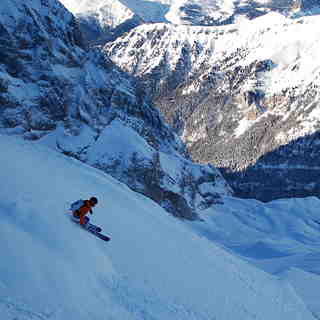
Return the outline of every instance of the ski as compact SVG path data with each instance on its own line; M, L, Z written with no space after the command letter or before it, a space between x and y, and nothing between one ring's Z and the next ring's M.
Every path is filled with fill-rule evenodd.
M86 226L87 227L82 227L81 225L82 229L83 229L93 234L104 241L110 241L111 239L110 237L101 233L102 229L101 227L95 225L88 222ZM71 220L80 226L79 221L74 219L73 220L71 216Z
M89 229L89 228L93 230L93 231L100 232L102 231L102 228L97 226L90 223L87 223L87 227L85 228Z
M93 228L91 228L90 226L86 228L82 228L88 231L96 236L101 239L107 242L108 241L112 240L111 239L110 237L101 233L95 230L97 229Z

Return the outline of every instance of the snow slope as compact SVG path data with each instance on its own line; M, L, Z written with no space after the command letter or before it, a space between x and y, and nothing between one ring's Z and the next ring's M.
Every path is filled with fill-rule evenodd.
M124 185L99 171L37 144L20 140L14 137L0 135L1 150L5 150L0 159L0 177L3 182L1 191L0 212L2 219L0 226L1 259L0 270L0 312L3 319L41 320L46 319L92 319L198 319L276 319L305 320L314 319L289 284L253 267L214 245L206 239L196 236L185 224L169 215L152 201L131 191ZM113 237L110 243L103 242L69 221L67 209L70 202L80 197L84 198L92 195L97 196L100 200L92 219Z
M195 222L189 225L200 235L220 245L262 269L289 281L316 316L320 319L320 307L318 297L318 291L320 280L320 237L320 224L319 213L320 199L313 197L302 199L283 199L267 203L263 203L256 200L229 198L224 199L224 205L217 205L203 214L204 223Z

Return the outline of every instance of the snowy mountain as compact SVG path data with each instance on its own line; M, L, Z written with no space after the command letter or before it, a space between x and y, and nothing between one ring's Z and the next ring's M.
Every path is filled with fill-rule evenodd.
M98 0L94 1L88 0L77 1L71 0L61 0L62 3L72 12L76 15L82 29L88 41L95 44L104 43L113 40L137 26L147 22L163 22L167 20L163 16L167 10L167 6L157 1L144 1L138 0L134 1L114 0Z
M149 94L161 106L171 107L177 132L194 137L187 126L190 114L198 126L207 121L206 114L185 107L185 99L200 98L193 107L201 107L212 98L212 91L231 98L223 103L227 109L238 100L238 111L233 114L234 118L254 107L258 108L256 123L272 114L287 116L283 109L263 110L269 93L278 94L286 83L292 83L294 71L304 99L309 99L308 82L298 82L302 73L312 85L318 83L317 71L302 58L307 53L316 61L317 39L313 33L316 23L313 18L291 21L281 17L280 24L288 33L272 42L280 28L265 29L265 20L256 20L260 25L261 35L241 26L205 28L161 24L143 26L151 30L128 52L112 45L104 48L120 66L123 58L128 58L128 71L140 79L135 78L119 68L98 48L88 49L76 19L58 1L30 0L2 0L0 10L0 148L0 177L3 184L0 200L0 240L2 247L0 269L0 313L3 320L38 320L163 319L220 320L239 319L312 320L320 318L318 298L319 271L319 200L315 198L282 200L264 204L258 201L231 198L232 191L216 168L193 163L182 141L165 122L151 102ZM68 209L72 201L96 195L99 201L90 219L112 237L111 242L106 243L72 223ZM243 93L239 88L241 83L246 81L248 74L257 77L259 88L267 93L258 100L251 87ZM241 136L255 126L255 122L245 122L234 126L231 120L223 129L235 130L230 137ZM311 37L287 47L286 37L307 30ZM147 60L131 69L135 62L130 58L144 48L147 59L151 51L154 64ZM235 38L246 48L256 39L262 51L238 50ZM306 129L317 127L317 103L311 100L312 122ZM305 145L292 143L293 153L301 161ZM127 45L139 38L140 26L131 33ZM194 140L206 146L207 136L214 142L217 135L203 136ZM215 58L216 52L221 60L221 68L215 69L210 64ZM230 140L230 146L224 141L223 149L227 152L234 142L242 148L241 140ZM307 146L315 153L318 141L316 136ZM163 64L162 45L167 45L167 63ZM179 105L192 113L178 113L175 104ZM287 72L277 78L276 67ZM269 41L269 51L262 50L264 41ZM196 58L206 46L207 51L200 60ZM174 45L167 40L176 34ZM301 112L298 125L305 123ZM271 86L266 84L275 79L279 82ZM303 176L308 171L311 167L303 167ZM190 52L189 43L197 43ZM278 54L265 58L277 49ZM291 69L292 60L299 65ZM191 220L174 219L173 215ZM119 48L127 48L120 40ZM283 170L296 168L280 166ZM170 113L164 113L170 122ZM240 62L238 54L245 58Z
M97 0L93 1L87 0L78 1L72 0L62 0L61 2L72 12L76 14L94 13L100 13L101 17L105 14L105 18L107 16L118 19L122 16L123 17L122 22L124 21L125 17L123 13L126 7L127 12L130 12L140 17L146 22L163 22L167 20L164 17L164 16L168 9L167 9L171 3L171 0L149 0L145 1L137 0L118 0L114 1L108 0ZM131 18L129 13L126 18Z
M298 15L312 14L320 10L320 6L317 0L258 0L254 1L242 0L178 0L97 0L84 0L80 1L70 0L60 0L71 12L77 15L87 39L91 42L96 44L109 42L113 40L137 26L146 23L154 23L165 22L177 25L209 26L224 25L230 24L240 20L250 20L273 11L279 12L286 15Z
M300 11L309 12L319 8L319 3L315 0L258 0L254 1L242 0L212 0L214 1L202 0L198 1L192 0L149 0L145 1L139 0L118 0L114 1L108 0L97 0L93 1L85 0L80 1L70 0L60 0L71 12L78 14L95 14L100 17L100 22L109 17L110 23L114 19L124 18L124 8L140 17L143 21L151 23L162 22L169 22L174 24L203 25L220 25L232 23L239 17L243 16L251 19L265 14L271 11L276 11L288 14ZM131 18L131 14L127 14L127 18Z
M227 185L221 175L215 168L192 163L184 145L175 133L164 122L158 111L151 105L136 80L120 70L98 49L89 50L85 46L76 20L58 1L26 0L22 6L19 0L4 0L0 8L0 100L1 104L0 119L0 133L18 135L26 139L39 141L67 155L71 156L109 173L135 190L150 197L176 216L195 220L202 209L221 201L221 194L230 194L231 190Z
M171 3L170 9L166 16L167 20L172 23L182 25L205 26L226 25L235 22L240 19L246 19L250 20L266 14L270 12L278 12L286 15L290 15L298 13L303 14L311 14L319 9L320 5L318 1L314 0L257 0L253 1L245 0L217 0L213 1L209 0L203 0L199 1L191 0L182 0L184 1L173 0Z
M206 163L211 163L223 170L224 176L239 196L267 200L287 197L320 196L320 175L318 158L319 148L320 109L319 105L320 63L319 57L319 16L307 16L295 19L287 18L279 13L272 12L249 22L243 21L233 25L213 27L177 26L169 24L144 25L136 28L127 35L105 46L105 50L111 59L124 70L139 78L168 121L176 130L187 144L194 160Z
M109 0L105 1L84 1L75 3L63 0L62 3L72 12L77 15L77 19L86 38L90 42L97 43L101 42L104 43L113 40L122 34L143 23L144 22L141 17L123 3L120 1Z
M0 134L0 147L5 151L0 158L0 176L7 186L1 190L0 213L1 217L0 234L2 253L0 268L0 310L2 319L51 320L69 319L86 320L115 319L127 320L155 319L179 319L207 320L212 319L311 320L315 318L302 299L288 281L260 270L223 249L202 236L197 235L186 224L170 216L159 206L145 197L134 192L108 175L36 143ZM80 196L96 195L100 200L91 219L113 238L109 243L103 242L70 221L67 209L72 201ZM318 278L305 272L299 283L305 285ZM229 227L237 225L229 223Z

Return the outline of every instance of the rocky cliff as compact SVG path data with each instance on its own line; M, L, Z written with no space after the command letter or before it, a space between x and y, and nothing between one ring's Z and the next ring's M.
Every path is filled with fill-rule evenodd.
M33 0L3 0L0 9L0 134L13 134L39 143L43 143L63 153L87 163L110 174L121 181L126 183L133 189L153 199L176 216L191 219L196 219L201 210L221 200L221 194L230 194L231 190L227 185L221 175L215 168L192 163L184 145L171 128L166 125L159 113L148 101L144 91L133 77L123 72L104 54L98 49L87 49L77 22L59 1Z

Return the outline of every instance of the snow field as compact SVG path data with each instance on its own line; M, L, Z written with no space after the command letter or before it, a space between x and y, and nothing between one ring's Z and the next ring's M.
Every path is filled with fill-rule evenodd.
M223 205L216 205L213 209L209 209L202 217L206 223L188 223L191 228L200 236L212 241L263 270L280 278L289 281L315 316L320 317L317 285L320 280L319 274L320 252L319 248L320 242L319 199L313 197L297 199L285 199L264 203L255 200L226 197Z
M131 191L127 187L108 176L86 165L57 153L45 147L0 134L0 142L3 152L0 158L0 178L6 182L1 190L0 213L3 219L0 228L0 238L2 256L0 267L0 312L11 320L18 317L29 319L172 319L270 319L314 319L289 284L251 266L214 245L203 237L198 237L182 222L170 216L152 201ZM97 196L100 201L92 217L93 222L101 226L113 239L107 244L82 230L68 219L67 210L69 203L76 199L92 196Z

